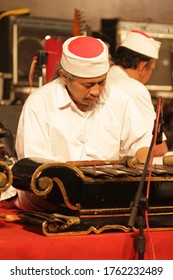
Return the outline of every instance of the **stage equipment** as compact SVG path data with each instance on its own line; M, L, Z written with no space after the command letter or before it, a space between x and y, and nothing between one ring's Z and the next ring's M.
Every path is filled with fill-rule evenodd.
M63 41L72 36L72 32L73 20L63 20L47 18L33 17L24 15L18 16L11 15L1 19L0 24L0 34L1 38L0 49L1 56L0 67L0 72L5 73L11 73L13 81L14 87L15 92L19 92L25 93L25 89L29 93L28 86L29 88L29 72L31 63L33 58L39 50L44 50L44 46L45 40L51 37L57 38L59 41ZM38 80L38 76L36 75L33 86L37 86Z
M22 109L22 105L1 105L0 108L0 140L2 144L4 144L6 150L10 156L15 157L15 143L17 127L20 114Z
M7 105L9 101L13 98L12 93L12 74L10 73L4 73L0 72L0 104L3 105L7 103Z
M130 206L138 187L144 169L143 165L138 164L133 168L127 166L127 161L109 161L98 161L70 162L64 163L43 161L38 159L31 159L28 158L17 161L12 167L13 179L13 187L35 193L38 196L44 196L51 203L59 207L59 212L54 214L31 212L19 211L21 221L32 224L39 223L42 233L48 236L59 234L88 234L92 232L98 234L104 231L114 230L128 232L131 230L136 231L137 227L136 221L132 228L128 226L128 220L130 216ZM149 200L150 210L148 215L150 226L152 230L156 230L172 229L173 225L173 176L173 167L162 165L154 165L152 173L150 195ZM148 177L146 177L144 192L146 188ZM59 221L52 219L56 217L60 219Z
M44 45L46 38L55 37L61 41L65 40L72 35L72 21L60 20L42 18L26 17L17 17L13 24L13 83L16 85L24 86L28 85L28 78L29 70L32 59L36 54L40 50L44 50Z
M48 53L43 50L39 50L36 55L37 59L36 60L36 67L35 67L37 71L38 77L38 87L40 87L45 84L44 78L45 76L44 72L46 71L46 66L48 58Z

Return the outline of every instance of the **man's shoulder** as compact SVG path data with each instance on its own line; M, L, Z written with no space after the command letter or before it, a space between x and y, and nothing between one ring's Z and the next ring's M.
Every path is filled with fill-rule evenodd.
M118 84L114 83L108 83L106 87L107 95L108 93L109 99L110 101L114 101L112 100L118 101L123 103L124 102L128 102L131 98Z
M113 76L113 71L111 74L111 77L108 77L107 84L112 85L115 87L119 88L122 91L127 94L133 96L142 94L143 95L148 95L149 93L147 87L137 80L126 75L127 76L119 76L117 75Z
M120 66L114 65L112 66L111 66L108 72L108 78L110 81L113 80L117 79L117 80L122 78L126 78L127 77L128 79L128 75L119 67Z
M36 96L40 96L39 95L43 97L47 95L50 96L50 92L51 94L51 95L61 87L59 82L57 78L56 80L54 80L45 84L42 86L33 91L29 96L30 98L34 97L32 98L36 98Z
M30 106L40 106L47 103L47 104L51 103L55 103L56 98L57 96L57 92L59 92L60 88L60 86L58 80L55 80L48 83L47 83L39 88L38 88L29 95L26 100L25 102L28 106L30 103Z

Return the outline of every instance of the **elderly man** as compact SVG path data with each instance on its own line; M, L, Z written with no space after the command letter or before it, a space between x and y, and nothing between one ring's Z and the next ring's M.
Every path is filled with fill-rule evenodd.
M56 70L57 72L57 78L40 88L29 96L24 105L19 122L16 141L16 150L18 159L29 157L32 158L39 158L61 162L87 160L113 160L118 159L125 155L132 156L136 156L141 162L145 161L151 140L152 133L144 126L138 125L143 122L143 118L130 97L124 94L121 89L117 88L115 84L106 84L107 74L110 68L108 49L105 43L98 39L87 36L78 36L67 39L64 43L62 55L60 63ZM51 205L44 197L39 197L27 191L18 191L18 195L15 201L16 206L21 209L30 210L53 211L57 209L57 205Z

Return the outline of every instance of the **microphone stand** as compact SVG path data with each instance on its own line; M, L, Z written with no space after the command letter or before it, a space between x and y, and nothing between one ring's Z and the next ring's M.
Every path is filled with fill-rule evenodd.
M144 214L145 210L148 210L148 202L147 198L143 196L143 192L145 181L147 175L148 169L152 154L154 145L155 143L155 138L157 134L157 138L156 143L158 144L162 143L162 140L160 136L163 132L162 128L163 120L161 112L159 115L159 124L161 125L158 125L159 130L157 131L156 132L157 124L157 115L155 121L152 138L147 157L146 161L144 165L144 169L141 178L138 188L133 201L132 200L130 215L128 222L128 227L132 228L134 225L136 220L139 227L139 233L137 241L137 247L139 261L144 259L145 247L145 238L143 232L144 234L145 220L145 216ZM158 105L160 100L161 103L161 97L159 97L159 98Z
M47 63L48 56L47 52L43 51L44 50L39 50L37 53L37 61L36 65L38 73L38 86L41 87L44 83L44 75L43 70L45 66Z

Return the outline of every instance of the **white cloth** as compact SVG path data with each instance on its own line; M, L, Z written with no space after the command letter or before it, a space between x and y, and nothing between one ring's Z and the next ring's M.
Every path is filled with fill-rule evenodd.
M45 85L29 96L24 105L19 121L16 140L16 151L19 159L26 157L35 158L43 158L49 160L54 160L60 162L65 162L71 160L90 160L99 159L104 160L119 159L119 157L125 155L134 156L136 152L139 148L149 146L150 144L152 135L143 125L139 126L141 115L132 100L114 85L108 85L108 89L103 92L99 103L94 110L86 112L81 112L72 101L69 96L67 91L58 79ZM26 191L18 191L18 195L17 206L22 209L29 210L33 209L37 210L42 208L47 209L47 203L43 197L34 197L34 195Z
M15 196L17 193L17 189L12 186L10 186L7 190L1 193L0 194L0 201L3 200L5 200Z
M138 30L131 30L131 31L127 33L127 35L124 40L121 44L121 46L128 48L134 51L152 58L158 59L159 52L161 44L162 43L158 41L153 38L148 34L142 31Z
M61 162L72 160L113 159L118 159L120 153L123 155L130 155L134 156L136 152L139 148L150 144L151 136L142 124L139 128L139 121L141 117L140 113L136 108L131 99L114 86L110 85L109 94L105 91L102 96L98 105L93 111L85 112L81 112L71 100L66 90L62 85L59 78L31 94L25 102L18 126L16 141L16 150L18 159L26 157L37 157L54 160Z
M128 76L119 66L113 65L110 69L108 73L108 78L107 78L110 83L115 83L117 87L119 87L124 93L133 98L133 100L143 116L143 121L140 126L146 126L149 130L153 131L154 123L154 122L156 118L156 114L152 101L151 96L147 88L147 87L137 80ZM166 140L166 136L163 132L163 140Z
M68 71L67 72L79 77L84 77L88 78L101 76L107 72L110 66L108 56L108 48L106 44L101 40L93 37L87 36L73 36L65 41L63 44L63 50L61 58L61 64L64 70Z

